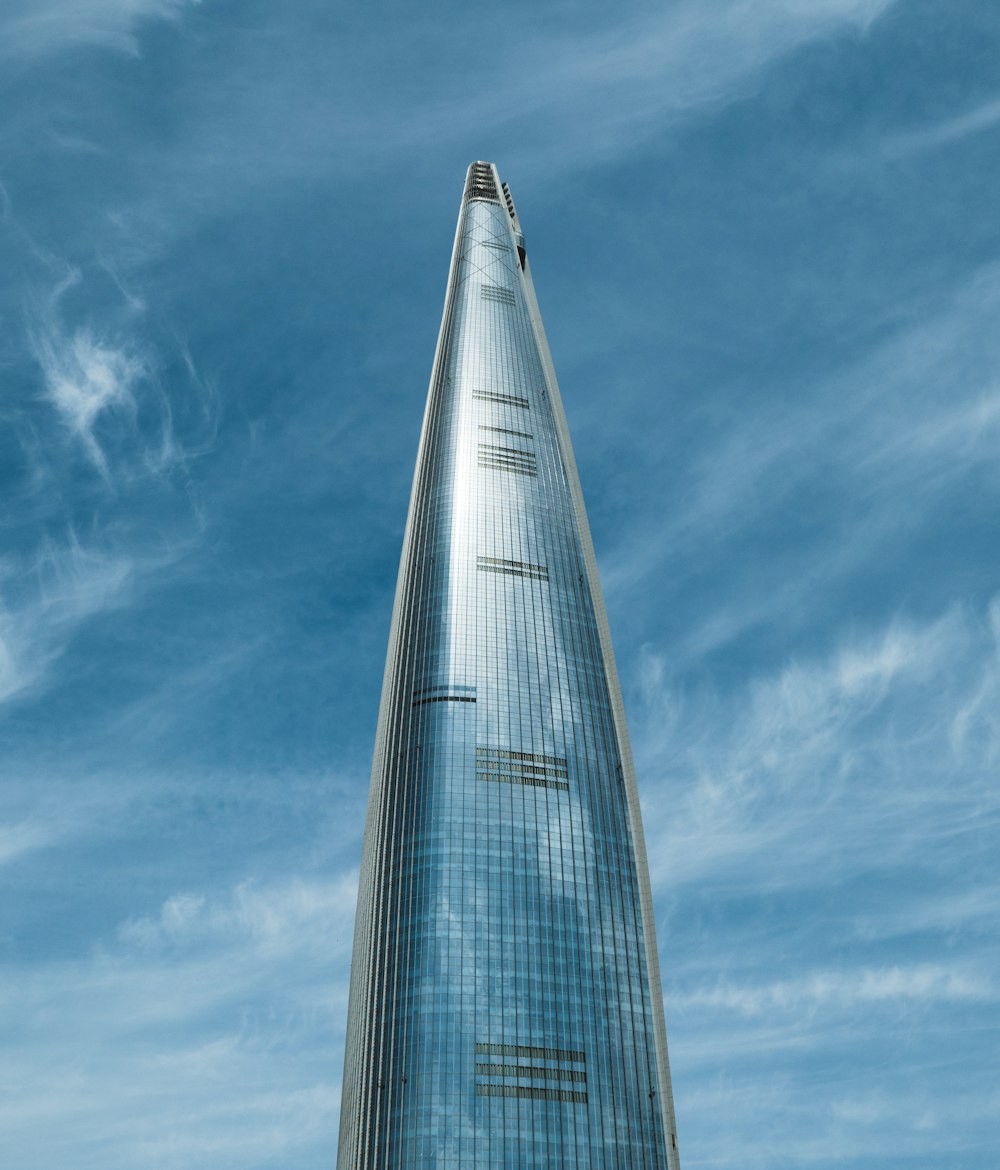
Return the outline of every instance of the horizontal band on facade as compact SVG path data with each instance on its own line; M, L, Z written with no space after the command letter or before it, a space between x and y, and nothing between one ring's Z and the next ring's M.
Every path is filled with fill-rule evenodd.
M537 470L527 468L514 464L507 464L502 462L489 460L480 457L478 466L482 469L495 470L499 470L534 478L538 478Z
M523 774L553 777L564 779L568 778L568 770L564 768L535 764L493 760L488 757L478 757L476 766L491 771L497 771L512 774Z
M550 780L543 778L524 775L502 774L478 772L476 774L478 780L517 784L526 786L539 787L568 791L570 786L564 781Z
M548 570L546 566L486 556L477 556L477 570L506 573L545 581L549 580Z
M476 1076L487 1076L503 1078L515 1077L561 1081L576 1083L586 1083L586 1072L582 1070L565 1070L547 1067L492 1064L487 1062L476 1062Z
M453 682L445 683L427 686L415 689L412 695L417 696L432 694L441 694L462 693L475 695L477 691L477 687L473 685L461 685Z
M477 555L477 564L501 565L507 567L532 571L542 573L548 573L547 566L529 562L521 562L507 558L496 557L485 555Z
M534 472L537 468L537 460L534 453L496 445L480 443L478 451L479 462L487 461L514 466L524 467Z
M488 454L492 457L508 456L514 458L533 463L537 460L534 452L492 443L479 442L479 451L483 454Z
M524 752L503 748L496 748L485 746L477 746L475 755L504 759L513 759L566 767L568 759L541 754Z
M565 1050L549 1047L517 1045L502 1043L476 1042L475 1047L475 1055L489 1055L509 1057L527 1057L548 1060L557 1060L575 1063L586 1063L586 1053L581 1050Z
M518 470L523 470L533 475L537 475L537 462L531 458L484 450L480 449L478 456L480 466L492 466L505 469Z
M477 703L477 697L452 695L443 695L441 696L432 696L413 700L411 704L413 707L424 704L442 702L452 702Z
M479 424L479 429L483 431L499 433L527 439L534 439L532 434L502 427L483 424Z
M494 402L507 405L511 405L526 409L530 407L529 400L524 397L484 391L473 391L473 398L481 400Z
M529 579L548 582L549 578L547 572L543 573L536 573L510 568L504 566L486 565L479 564L476 568L480 571L498 573L518 576Z
M536 765L523 765L505 764L486 760L478 759L476 763L479 769L489 773L501 776L527 776L539 779L547 779L568 780L568 771L552 769Z
M589 1102L587 1092L557 1089L526 1087L486 1084L476 1084L476 1091L477 1095L488 1097L499 1097L557 1101L569 1103L576 1103L585 1104Z

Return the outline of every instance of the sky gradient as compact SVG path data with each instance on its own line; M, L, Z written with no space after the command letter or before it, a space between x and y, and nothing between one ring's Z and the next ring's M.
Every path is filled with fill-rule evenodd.
M0 374L0 879L0 1164L21 1170L318 1170L334 1160L356 878L374 728L405 512L465 168L476 157L496 161L518 204L586 495L634 741L657 913L682 1163L689 1170L997 1168L1000 851L1000 326L1000 9L987 0L683 0L615 5L338 5L311 0L8 0L0 12Z

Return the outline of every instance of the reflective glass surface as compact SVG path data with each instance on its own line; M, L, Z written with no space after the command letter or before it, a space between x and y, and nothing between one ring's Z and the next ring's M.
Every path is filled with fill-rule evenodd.
M641 898L645 859L635 851L635 812L626 782L622 719L616 716L580 511L554 387L513 209L492 168L470 177L461 215L410 508L386 670L363 860L349 1017L339 1167L475 1170L554 1167L651 1170L678 1166L664 1040L658 1040L646 934L652 928Z

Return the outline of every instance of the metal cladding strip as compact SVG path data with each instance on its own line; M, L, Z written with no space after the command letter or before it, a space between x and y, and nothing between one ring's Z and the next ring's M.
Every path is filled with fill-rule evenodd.
M530 261L524 260L523 287L544 370L563 461L567 475L585 561L585 570L595 612L623 770L633 847L635 854L650 993L654 1024L660 1103L665 1131L668 1135L668 1170L680 1170L680 1166L662 994L662 987L647 858L634 765L622 694L593 544L564 409L530 271Z

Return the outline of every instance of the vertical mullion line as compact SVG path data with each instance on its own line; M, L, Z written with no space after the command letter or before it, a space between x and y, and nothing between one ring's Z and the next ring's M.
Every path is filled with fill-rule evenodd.
M610 958L605 958L605 976L613 982L614 995L605 1014L609 1076L607 1088L612 1097L615 1164L621 1165L622 1125L630 1114L626 1063L628 1059L624 1041L622 958L615 936L621 918L618 905L618 884L614 879L621 868L620 837L625 826L616 814L615 799L618 753L614 744L608 740L606 714L610 707L610 697L601 677L587 669L582 690L589 716L585 724L596 762L594 798L601 828L601 840L598 855L605 862L605 877L600 905L602 935L610 931L612 944ZM591 597L582 583L576 592L580 609L579 635L582 646L582 660L587 665L602 666L601 648L597 639Z
M569 667L573 677L570 689L575 708L574 727L581 738L576 750L586 758L587 796L593 842L594 897L591 905L592 916L587 928L593 938L595 923L602 944L597 953L603 956L609 909L603 892L600 871L600 853L607 845L607 819L604 788L598 781L603 753L598 751L594 725L597 708L589 665L593 655L586 633L588 612L586 591L573 582L579 575L579 533L572 526L573 511L564 493L559 515L566 515L570 523L558 525L560 544L567 567L571 567L567 607L561 617ZM604 1072L598 1075L598 1085L606 1093L614 1093L614 1076L609 1059L614 1050L611 1042L607 987L608 972L603 957L599 964L590 968L596 984L605 989L601 999L605 1003L604 1046L599 1043L596 1016L591 1016L588 1031L594 1038L591 1068L602 1068ZM553 436L559 442L550 397L545 397L546 413ZM604 1110L598 1110L598 1126L603 1149L605 1123ZM594 1011L599 1010L595 999Z
M504 1001L501 1013L501 1043L517 1043L517 1007L523 996L519 947L512 908L515 904L513 872L516 840L512 786L499 785L498 790L498 849L497 864L498 926L503 970L510 970L511 978L503 980ZM512 743L515 718L512 700L512 662L517 671L516 658L512 652L517 616L508 580L496 574L491 586L498 616L502 612L503 646L493 666L498 702L501 696L506 730L499 738ZM511 485L493 473L488 478L494 517L494 532L499 533L499 556L513 547L510 539L514 524L514 503L511 498ZM504 368L501 336L496 323L496 309L492 314L484 308L484 336L488 336L494 377L490 382L508 390L507 379L495 375ZM504 1136L504 1154L509 1156L509 1144L519 1153L522 1129L522 1114L518 1101L502 1097ZM501 419L513 415L513 408L505 403L499 410ZM510 1021L513 1008L514 1024Z
M545 637L545 659L549 674L549 719L554 721L552 681L554 677L560 706L560 725L565 740L565 714L562 704L564 686L569 683L562 674L558 648L563 640L555 634L562 620L563 594L567 578L561 526L550 519L548 524L539 524L545 551L545 558L550 570L547 623L543 633ZM536 444L541 447L544 420L544 444L541 461L542 471L540 476L547 496L555 499L556 480L553 474L552 448L553 444L552 425L546 403L541 399L538 404L539 423ZM533 357L531 379L537 393L542 380L541 364L530 330L530 321L525 307L525 314ZM572 756L565 743L557 744L554 738L541 749L554 754ZM565 956L560 964L554 939L552 953L553 978L566 971ZM572 1037L568 990L564 1025L559 1036ZM574 787L568 802L579 799L578 769L574 768ZM571 815L566 834L572 845L572 819ZM547 512L551 518L559 513L550 507ZM559 996L553 995L553 1004L558 1003ZM578 1034L578 1039L587 1044L582 1034ZM561 1117L567 1111L560 1110Z
M540 501L545 490L544 458L539 459L540 435L543 416L535 401L530 432L539 476L525 489L522 513L522 537L525 560L549 567L549 582L531 581L525 587L530 590L531 643L536 671L535 685L529 692L529 709L531 713L531 751L548 754L549 738L546 728L551 724L551 684L548 688L549 708L545 709L542 673L551 681L546 632L553 620L552 590L558 587L558 569L551 554L548 526L539 523ZM536 952L540 1006L546 1026L542 1044L558 1043L552 1036L552 1015L557 1007L556 981L557 963L552 891L550 845L547 858L550 913L547 922L549 937L546 944L539 931ZM537 359L533 349L522 285L518 271L516 281L518 294L517 313L511 333L512 361L516 363L529 402L535 397L538 381L531 370ZM560 1149L564 1148L565 1108L557 1109L559 1121ZM535 873L536 900L541 913L541 871ZM550 793L543 790L542 804L548 823ZM537 810L539 802L535 799L535 854L537 862L538 846ZM558 797L552 793L551 798L558 809ZM544 1112L545 1107L541 1105L536 1108Z
M426 602L428 582L432 577L428 560L428 542L433 533L433 509L435 496L434 459L421 469L423 481L418 503L419 515L412 552L413 568L405 641L405 660L398 664L397 675L400 681L392 767L394 776L390 811L391 831L388 835L390 864L386 895L386 924L393 931L391 940L387 938L382 993L381 1034L378 1047L380 1058L377 1080L378 1133L385 1135L382 1143L387 1156L391 1143L394 1107L401 1096L396 1074L397 1050L400 1031L406 1027L407 1004L400 1001L399 952L404 933L403 920L403 898L413 879L404 877L404 867L411 853L402 849L407 832L407 810L415 787L413 774L416 766L415 735L425 719L422 707L415 715L411 703L414 683L419 676L413 669L413 633L420 630L420 613ZM441 401L439 387L431 431L432 437L440 426ZM433 441L428 454L434 451Z
M467 644L463 596L467 607L467 584L462 543L468 536L457 529L458 485L464 469L460 461L463 448L462 420L465 404L471 287L471 256L474 245L474 228L467 206L463 244L463 294L455 313L455 328L460 332L462 343L457 352L453 371L448 454L448 481L451 504L447 531L449 572L440 635L445 638L448 677L468 679ZM464 886L460 859L465 836L456 834L457 814L462 813L464 835L464 800L457 796L456 754L460 749L463 759L470 715L465 707L449 710L442 718L443 732L440 745L439 790L443 831L441 843L442 861L438 869L438 893L453 916L456 899L464 907ZM454 1091L456 1083L458 1046L464 1033L460 1026L457 1037L445 1017L434 1011L433 1026L440 1111L450 1129L455 1106ZM449 1004L463 1020L464 973L463 952L465 935L462 917L457 942L451 925L440 942L444 953L439 957L446 974L445 985ZM459 1132L448 1132L446 1144L438 1146L443 1152L462 1140ZM467 515L469 501L461 501Z
M419 671L414 672L414 633L421 631L421 614L428 602L428 586L434 582L428 559L428 546L434 535L435 480L438 469L436 456L442 417L441 386L437 387L426 462L421 468L421 490L418 497L418 519L411 551L413 559L404 643L404 659L397 664L398 691L397 716L390 767L394 782L389 787L389 806L386 812L386 852L385 911L379 1028L377 1040L378 1067L373 1077L375 1097L376 1135L387 1149L395 1091L395 1051L398 1026L405 1026L406 1006L399 1003L398 964L404 884L401 873L404 862L405 812L413 786L410 768L415 752L414 738L431 718L422 707L414 713L410 702ZM392 929L391 941L386 933Z
M474 767L470 783L470 760L474 759L478 723L479 689L476 579L469 570L478 526L479 483L475 471L478 435L475 406L466 384L456 398L455 416L459 427L456 460L460 451L464 462L459 470L467 495L463 503L465 530L462 535L462 600L463 608L462 667L466 680L475 679L477 699L476 712L464 718L460 757L457 764L461 795L461 851L458 868L461 883L462 951L460 959L460 997L463 1026L453 1038L453 1066L460 1079L459 1106L465 1111L464 1097L474 1066L473 1059L476 1027L478 954L476 937L475 892L475 864L476 800ZM471 1156L476 1163L474 1101ZM469 933L471 928L471 974L466 971L466 953L470 946ZM460 1162L465 1159L468 1138L463 1137L459 1156ZM467 857L472 866L470 879ZM466 1036L471 1026L472 1037Z
M508 866L504 877L507 890L507 911L503 919L510 933L515 975L515 1002L520 1006L511 1043L518 1044L522 1030L531 1038L533 1027L530 956L526 929L523 925L527 909L523 882L518 881L517 866L519 855L523 860L525 839L524 806L516 787L504 786L504 803L509 808L508 829ZM507 744L522 744L527 734L520 700L525 664L521 651L526 613L519 579L502 576L497 588L503 599L506 618L505 681L508 722ZM502 515L504 530L502 542L506 556L520 560L522 517L520 481L508 476L497 476L497 491L504 504ZM496 359L503 369L511 370L514 365L510 341L510 322L507 306L497 305L490 318ZM515 1119L515 1141L518 1157L525 1157L530 1138L531 1107L524 1098L512 1098L509 1107ZM509 375L504 380L504 389L509 391ZM513 416L516 408L508 407L508 413Z
M520 591L524 628L524 661L528 684L518 692L526 691L529 734L527 750L536 754L545 740L544 725L542 671L543 663L538 644L538 629L546 621L548 593L552 586L550 582L525 578ZM532 939L530 929L526 931L529 995L537 994L538 1002L532 1002L533 1013L542 1023L542 1034L539 1038L543 1045L550 1043L551 1019L551 1001L546 990L546 950L551 951L552 939L547 948L542 936L540 914L540 875L538 871L538 817L539 796L546 800L549 792L524 786L524 806L532 810L532 847L530 854L534 872L525 874L525 918L530 919L531 895L533 889L539 913L539 925ZM537 478L518 485L521 559L529 563L548 565L548 556L544 543L538 539L533 505L539 489ZM525 313L523 298L516 293L516 314L508 313L508 335L512 363L523 369L528 358L522 324ZM547 1107L544 1103L531 1101L527 1107L533 1119L531 1139L535 1145L534 1117L546 1114ZM528 818L525 814L524 829L525 855L527 860L529 831ZM535 450L537 470L537 445L531 440Z
M441 447L446 434L450 386L442 376L436 359L432 372L433 414L429 427L426 451L421 447L423 480L418 503L419 525L415 532L413 552L415 570L408 614L410 627L406 641L408 660L399 677L407 685L401 691L401 728L405 728L405 737L397 741L395 767L401 768L400 783L410 778L404 798L396 855L401 860L404 853L402 846L407 828L405 818L424 790L425 757L423 741L435 718L435 706L421 707L413 714L409 703L415 682L425 677L428 652L428 638L419 634L428 627L428 610L433 604L433 586L438 573L434 541L440 525ZM390 1067L379 1070L387 1088L403 1096L395 1074L397 1038L395 1030L388 1046L392 1049ZM404 1005L400 1022L404 1035L403 1044L408 1043L410 1007ZM398 882L394 891L397 925L402 912L403 886ZM409 946L413 935L412 922L407 924L406 941ZM398 1004L399 987L398 977L392 991ZM442 327L450 335L450 322L446 319ZM448 344L442 348L442 356L447 359ZM397 931L396 949L397 965L399 940ZM418 751L415 736L421 737ZM411 822L409 829L412 838L414 826ZM399 1127L402 1132L403 1120L400 1116Z
M475 368L470 374L468 390L471 406L474 402L471 396L477 386L493 391L493 384L487 375L493 363L492 352L493 339L489 329L489 310L481 295L470 309L475 321ZM490 699L487 708L477 720L477 743L481 728L483 741L488 743L494 734L493 727L497 722L500 690L498 673L500 657L496 649L497 639L494 624L492 652L488 638L482 662L482 674ZM486 861L486 949L496 948L502 956L505 941L502 927L503 889L494 886L490 872L492 859L487 828L487 840L484 852ZM495 474L479 467L477 457L475 480L477 487L476 536L476 548L488 529L492 534L496 520ZM494 1141L503 1149L506 1118L504 1103L479 1098L475 1106L486 1116L491 1154ZM476 605L486 611L495 607L499 584L477 571L475 579ZM496 405L480 405L472 410L477 421L484 413L492 419ZM486 1007L487 1031L493 1032L495 1009L488 997ZM489 909L497 909L498 924L494 931L489 922ZM503 850L499 831L503 821L502 811L497 819L498 849ZM492 804L494 794L486 788L481 799ZM497 792L497 808L502 810L503 796ZM505 1005L502 1001L499 1010L502 1023ZM495 1134L498 1117L501 1134ZM473 1037L473 1051L477 1038Z
M577 766L579 778L586 776L586 788L578 781L582 802L584 790L589 809L595 861L599 840L599 820L594 814L595 799L591 745L588 737L591 721L586 692L587 683L586 658L579 647L581 602L577 579L580 575L578 543L571 525L572 510L566 507L568 501L564 485L565 472L560 465L559 487L560 505L558 515L566 519L556 527L560 561L564 575L566 604L562 607L561 618L566 657L568 691L573 707L574 738L579 734L579 741L575 745L577 757L583 756L585 767ZM584 1034L584 1048L590 1050L590 1077L597 1071L597 1087L601 1087L603 1061L598 1043L596 1020L592 1013ZM588 931L592 939L595 914L599 925L603 922L599 881L592 897L588 898ZM606 974L603 961L598 969L594 965L594 952L591 946L589 958L592 986L605 986ZM558 451L558 445L550 399L546 398L546 413L551 441ZM585 862L586 888L591 890L590 867ZM603 1109L599 1109L599 1129L603 1134L604 1122ZM587 1138L589 1142L590 1120L588 1104ZM539 371L544 380L544 372L539 355Z
M537 463L542 463L540 475L533 493L534 508L526 511L525 528L530 527L533 548L542 555L525 558L550 567L548 591L543 593L541 583L537 583L542 622L538 621L537 607L534 615L533 630L536 662L543 662L548 684L549 708L545 713L549 728L553 726L553 711L552 676L560 677L557 662L550 662L550 654L558 658L551 635L554 631L561 599L558 593L566 579L563 556L556 556L554 523L544 524L540 520L541 501L547 488L551 491L551 468L550 461L552 426L546 417L546 438L542 460L538 458L541 444L541 422L548 412L538 411L537 424L530 427L530 433L536 436L533 441ZM523 276L519 269L517 285L521 296L519 307L521 311L518 320L518 353L523 365L530 373L524 381L537 389L540 379L536 378L533 366L541 363L534 340L530 335L530 321L524 296ZM560 961L557 925L555 915L550 914L549 973L552 980L551 1010L556 1010L561 997L558 992L558 977L560 973ZM538 682L538 699L541 752L563 755L555 750L554 736L547 734L541 715L543 689L540 676ZM560 1154L565 1159L565 1143L566 1109L562 1107L558 1109L560 1133ZM549 877L549 906L553 907L551 871L552 863L550 844L548 857ZM527 319L529 337L523 337L523 323ZM552 795L556 808L562 806L558 796ZM539 629L542 633L543 651L539 650ZM547 819L549 794L545 793L545 805ZM559 691L560 709L562 702L561 685ZM567 1024L571 1013L566 1010ZM548 516L553 516L552 510L547 509ZM547 965L543 963L543 977ZM567 986L567 1010L569 999ZM578 1110L570 1110L574 1116Z
M550 565L550 581L545 639L545 658L549 681L549 719L552 732L543 744L542 753L567 757L564 729L561 742L556 741L554 703L559 702L559 727L565 729L562 670L555 635L564 592L570 576L561 526L540 524L545 551L545 563ZM553 913L551 956L553 987L552 1001L564 1015L566 1036L576 1042L567 974L569 968L567 947L568 935L564 898L559 898L559 920ZM545 419L544 446L541 434L535 441L540 466L538 500L553 498L558 481L554 471L553 429L551 417ZM587 1110L559 1108L560 1144L564 1158L568 1128L573 1138L573 1161L577 1161L577 1129L581 1112L586 1118ZM570 799L563 803L556 794L552 798L559 813L560 835L560 871L564 870L564 848L562 822L563 806L578 798L578 781L574 778L574 791L567 794ZM571 845L573 841L572 818L569 814L565 831ZM549 883L552 888L552 851L549 855ZM533 355L541 373L541 364L536 350ZM558 513L549 507L545 512L552 517ZM578 1035L586 1049L586 1041L582 1031ZM522 278L520 282L522 300L524 295ZM560 975L564 991L560 992Z
M421 735L431 717L424 706L414 713L409 703L415 684L426 676L420 664L426 662L427 638L414 638L426 624L427 610L432 603L435 574L434 545L440 501L439 484L434 480L438 469L431 457L439 448L447 385L439 369L433 368L432 376L435 398L433 416L429 430L428 461L423 468L423 483L418 503L419 513L414 545L415 571L408 615L409 629L405 642L408 659L401 672L401 729L406 728L400 747L404 750L403 776L408 779L401 816L400 853L403 857L402 842L407 839L412 843L416 827L416 812L424 791ZM394 1042L399 1048L400 1078L393 1077L394 1092L398 1092L399 1102L396 1125L397 1139L401 1152L405 1141L406 1109L410 1094L408 1075L405 1090L400 1079L407 1069L410 1019L414 1008L412 997L407 996L413 968L411 962L407 969L407 979L402 991L404 998ZM420 934L413 917L414 900L423 884L423 866L404 883L400 882L397 897L397 914L400 926L404 918L403 895L407 900L404 930L398 929L397 957L399 944L404 947L404 961L412 952ZM409 860L415 855L411 847L405 854ZM397 980L397 1003L400 992Z

